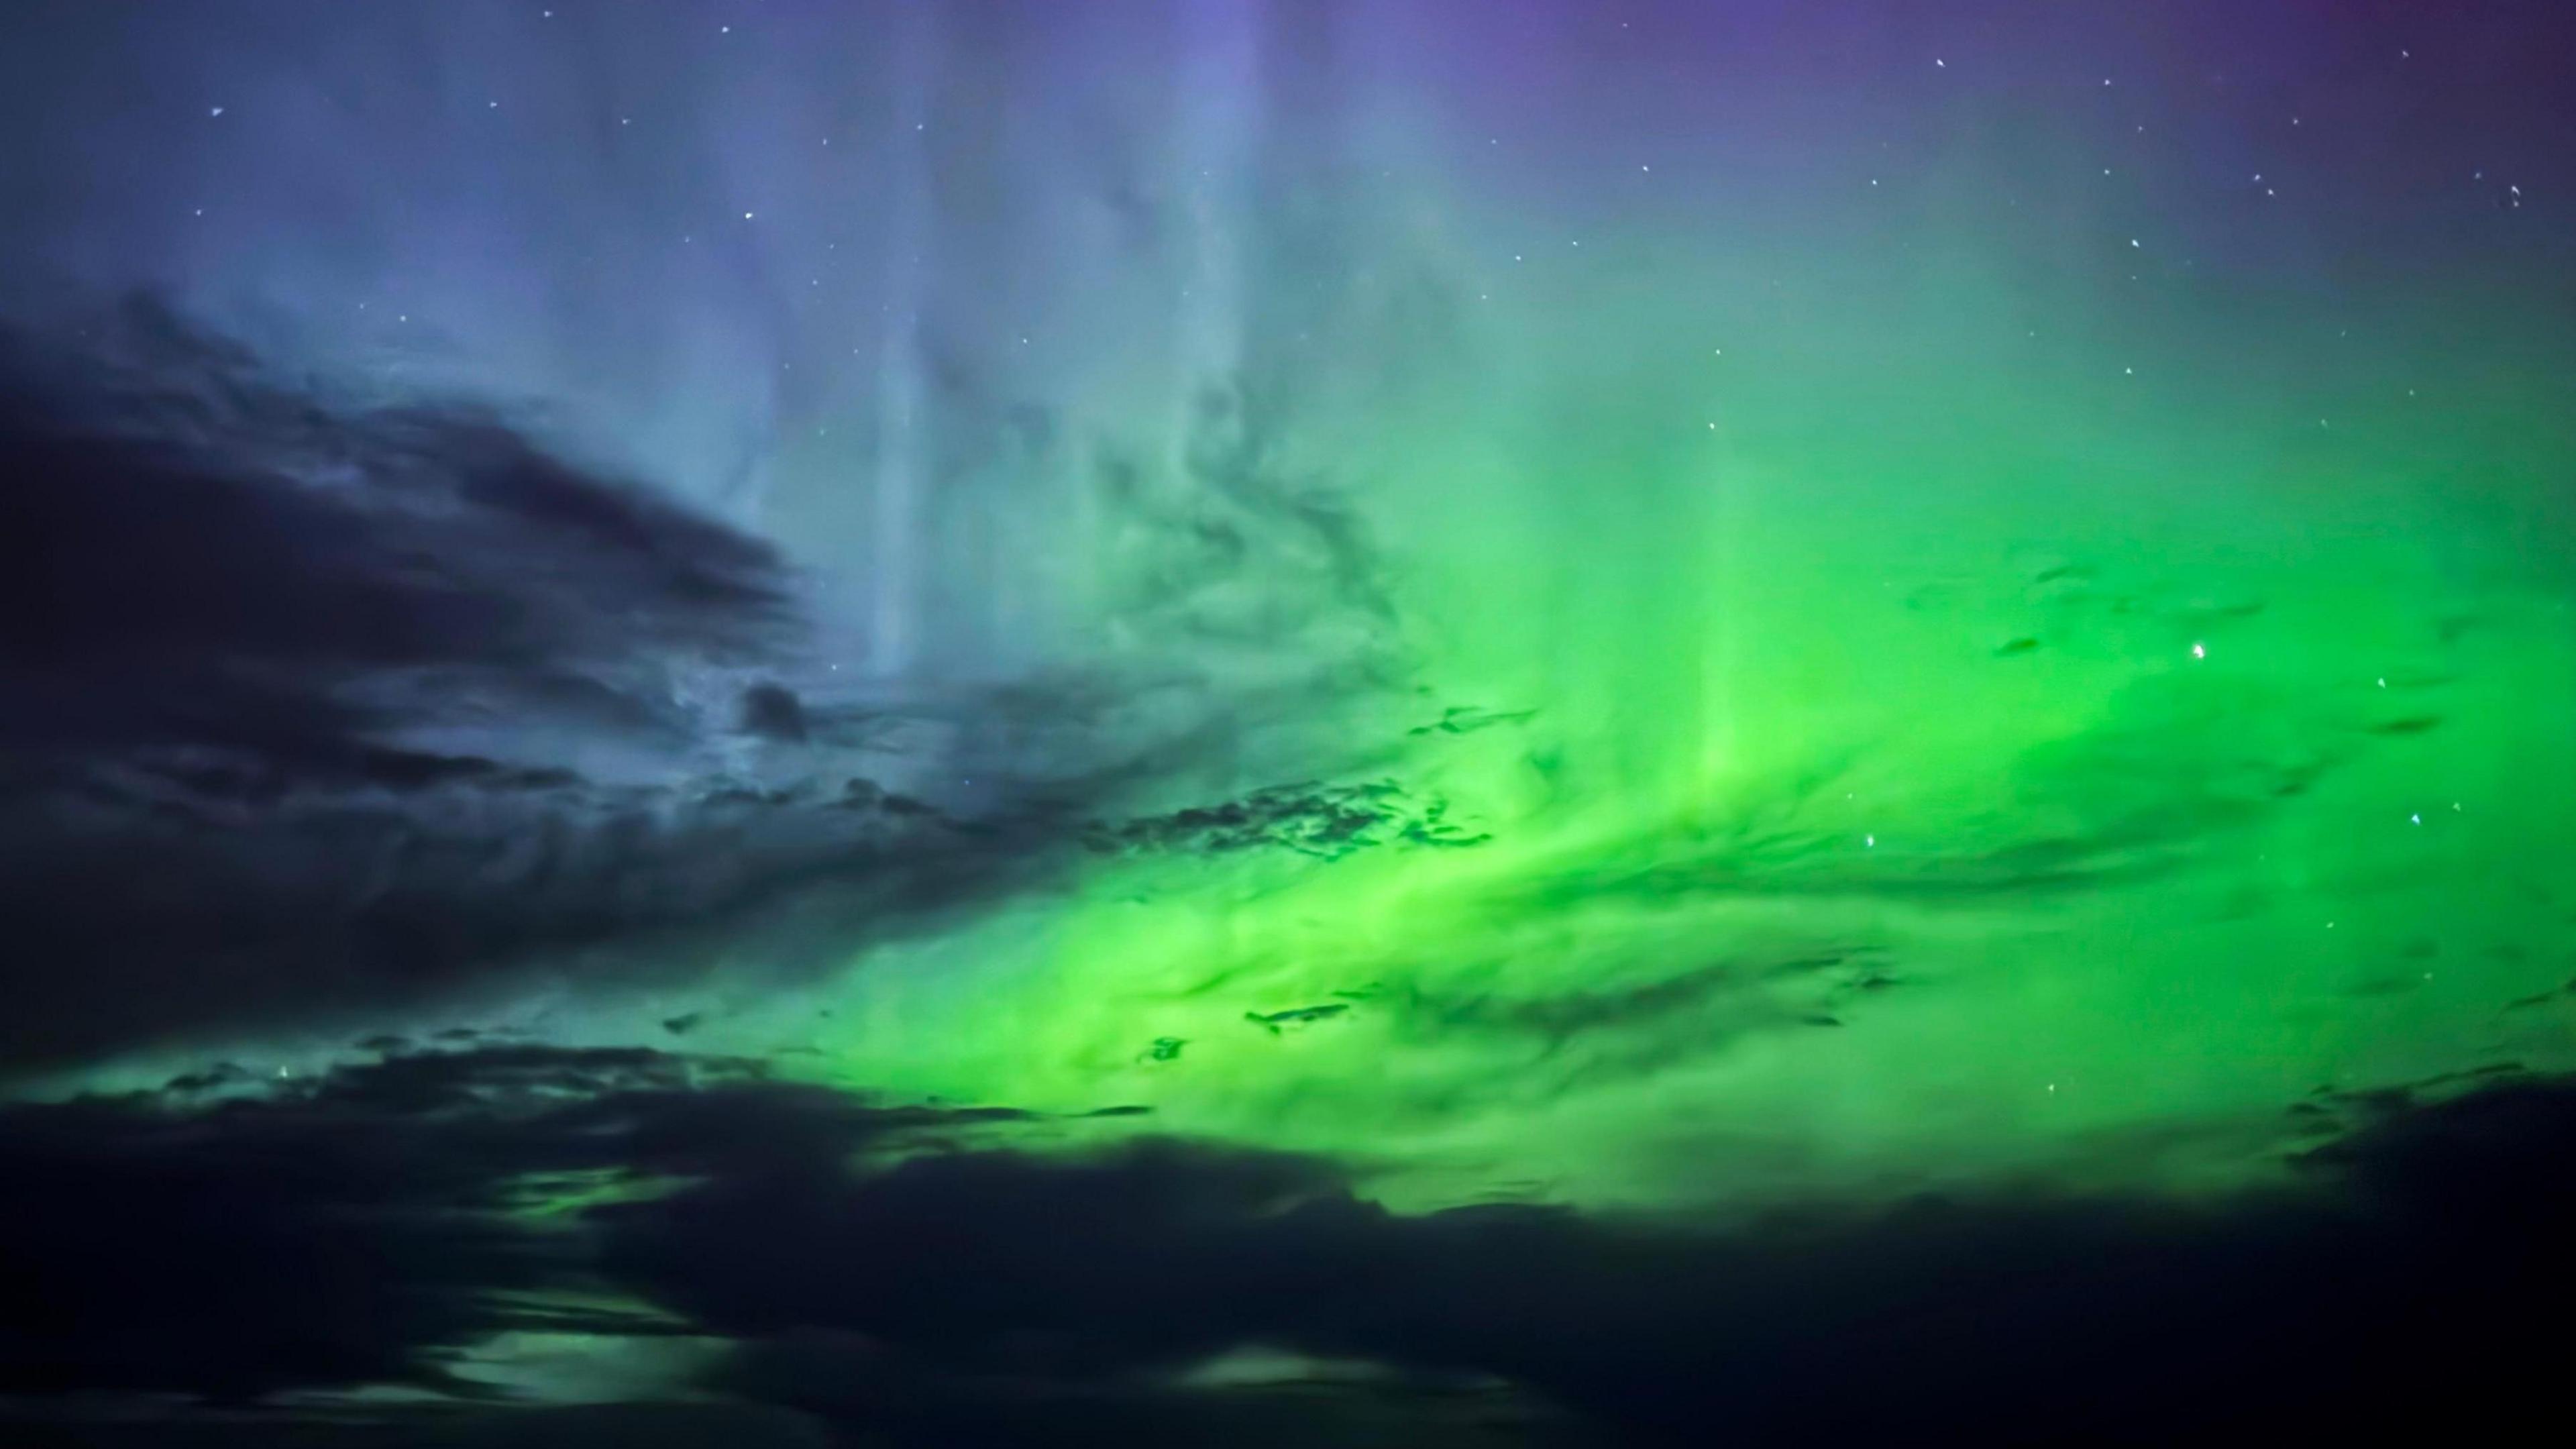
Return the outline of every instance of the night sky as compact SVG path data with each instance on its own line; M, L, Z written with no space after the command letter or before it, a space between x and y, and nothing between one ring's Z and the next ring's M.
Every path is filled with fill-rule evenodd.
M2461 1443L2560 1407L2576 1239L2576 9L2541 0L16 0L0 8L0 1442L150 1446L1530 1445L2326 1440L2430 1413Z

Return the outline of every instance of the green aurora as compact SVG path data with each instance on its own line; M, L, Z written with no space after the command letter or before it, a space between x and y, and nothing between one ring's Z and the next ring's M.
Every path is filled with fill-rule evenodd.
M1933 5L1190 4L803 9L781 3L707 59L704 25L566 17L542 42L350 22L351 55L520 56L544 85L441 79L358 106L399 195L310 140L302 59L213 61L227 134L173 165L219 214L89 237L168 198L102 167L79 223L0 223L47 262L0 288L9 347L56 279L138 285L267 361L176 366L165 436L207 477L285 480L206 596L267 601L265 540L323 584L201 631L111 517L96 570L45 574L106 625L21 672L52 774L0 797L1 897L49 960L0 1043L38 1157L125 1110L139 1162L232 1165L168 1123L245 1131L254 1164L373 1143L351 1121L496 1162L385 1178L553 1245L680 1243L647 1270L424 1280L526 1314L436 1322L346 1373L242 1372L336 1413L474 1386L519 1403L658 1403L814 1329L1007 1366L1018 1282L940 1237L976 1290L887 1270L899 1311L705 1290L691 1243L768 1246L719 1211L792 1178L836 1211L955 1173L1275 1172L1356 1197L1353 1262L1486 1263L1444 1237L1470 1204L1544 1208L1570 1263L1663 1251L1730 1288L1783 1240L1740 1229L1776 1209L1883 1226L1930 1193L2037 1216L2109 1202L2114 1247L2266 1239L2329 1145L2499 1084L2559 1092L2576 1062L2576 256L2547 211L2576 133L2539 73L2552 11L2443 26L2404 7ZM1335 1383L1351 1358L1472 1370L1629 1426L1697 1421L1574 1347L1565 1361L1371 1306L1344 1321L1300 1302L1171 1340L1117 1320L1045 1393L1160 1373ZM411 494L309 524L313 477L435 475L455 446L455 531L412 534ZM848 1176L697 1148L701 1098ZM373 569L348 612L400 641L309 644L299 609ZM66 7L61 33L209 91L178 41L100 40ZM682 1114L594 1155L573 1099ZM195 1361L132 1370L109 1334L105 1391L200 1392ZM48 448L130 437L107 417L0 414ZM1267 1198L1219 1227L1294 1261ZM1774 1306L1845 1263L1787 1246ZM162 739L162 691L232 732ZM1830 1369L1850 1331L1828 1291L1809 1332ZM396 1190L315 1220L416 1221ZM139 121L65 82L99 136ZM1853 1233L1858 1324L1882 1239ZM1748 1377L1726 1299L1707 1341ZM532 480L563 492L513 514L491 501ZM1160 1219L1109 1244L1158 1264ZM112 1201L128 1139L96 1136Z
M1138 1128L1352 1157L1389 1204L1420 1207L1497 1197L1670 1206L2016 1175L2182 1188L2268 1174L2302 1138L2296 1103L2515 1062L2542 1072L2570 1065L2576 910L2551 868L2576 841L2565 723L2576 711L2562 338L2479 282L2433 268L2362 293L2257 296L2115 235L2139 192L2083 207L2096 260L2019 273L1999 260L2028 240L2010 182L1987 169L1942 171L1823 209L1849 225L1842 244L1634 216L1452 293L1429 333L1401 290L1342 307L1344 374L1296 372L1292 422L1247 416L1269 358L1175 425L1161 387L1109 388L1104 437L1170 439L1153 481L1177 519L1075 513L989 523L959 504L945 548L983 528L1090 528L1083 546L1020 554L995 583L1054 596L1075 657L1111 676L1185 645L1231 689L1226 768L1179 771L1121 804L1141 820L1312 785L1347 793L1358 829L1297 844L1204 821L1179 850L1093 849L1024 896L848 950L822 980L769 970L756 942L705 961L716 987L475 1001L461 1020L591 1044L665 1041L771 1059L779 1072L879 1093L1061 1110L1145 1105ZM1351 532L1354 566L1328 530L1258 532L1301 506ZM253 1051L319 1067L332 1048L305 1037ZM1154 739L1151 699L1100 728ZM108 1080L158 1080L162 1058Z
M1389 558L1403 659L1421 683L1335 721L1345 783L1401 782L1390 820L1326 850L1091 858L1060 888L962 931L871 952L815 996L738 1003L715 1041L758 1051L809 1030L824 1078L975 1102L1151 1105L1156 1127L1382 1162L1392 1202L1502 1195L1651 1204L2002 1173L2226 1183L2274 1164L2312 1093L2419 1081L2505 1061L2565 1068L2576 912L2549 868L2576 839L2564 734L2576 704L2576 622L2567 611L2564 423L2458 360L2509 352L2511 333L2468 351L2397 311L2337 310L2372 342L2320 377L2235 355L2201 367L2179 334L2070 355L2009 325L2038 309L2029 294L1962 268L1871 288L1864 257L1805 260L1798 322L1683 307L1578 269L1514 314L1472 316L1462 350L1505 360L1314 427ZM2051 321L2078 335L2112 330L2069 302ZM1695 263L1754 276L1782 257Z

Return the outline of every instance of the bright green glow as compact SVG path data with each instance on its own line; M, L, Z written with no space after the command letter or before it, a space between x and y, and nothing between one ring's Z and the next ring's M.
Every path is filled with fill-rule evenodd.
M1068 1111L1145 1103L1154 1115L1083 1123L1060 1137L1149 1129L1348 1155L1401 1207L1498 1194L1654 1204L2018 1172L2178 1187L2236 1182L2284 1145L2285 1108L2315 1088L2411 1081L2503 1060L2575 1067L2576 905L2554 874L2576 841L2576 616L2570 613L2567 443L2549 410L2550 351L2503 300L2465 288L2317 317L2215 294L2152 328L2122 299L1985 268L1965 241L1891 274L1885 237L1836 253L1756 236L1715 253L1655 231L1594 236L1587 260L1534 267L1427 346L1393 315L1334 343L1361 364L1298 398L1278 465L1335 479L1384 548L1410 683L1324 726L1290 706L1240 780L1192 783L1169 807L1313 776L1396 780L1491 840L1468 849L1383 847L1326 863L1281 852L1088 858L1070 880L868 952L812 991L716 962L706 998L581 1003L545 1023L555 1040L671 1044L660 1019L707 1006L685 1048L778 1055L778 1068L885 1093ZM1069 635L1099 635L1126 556L1077 532L1024 583L1066 593ZM1173 413L1162 382L1108 407L1103 425L1151 438ZM1453 707L1495 712L1481 729L1414 734ZM348 1038L338 1027L281 1056L300 1072ZM2335 353L2320 340L2346 327L2371 345ZM1310 1023L1247 1017L1341 1006Z
M2285 348L2194 358L2177 337L2109 338L2109 322L1963 265L1890 281L1832 259L1800 261L1786 303L1759 294L1772 259L1694 260L1632 240L1630 267L1556 278L1556 295L1477 313L1459 371L1360 388L1297 442L1341 477L1398 562L1407 637L1435 694L1384 708L1373 749L1455 705L1539 712L1528 721L1414 740L1390 773L1496 838L1474 849L1097 863L1065 896L858 962L833 999L833 1072L871 1086L1055 1108L1148 1102L1156 1128L1343 1153L1389 1166L1398 1200L1513 1192L1638 1202L2008 1167L2184 1182L2232 1178L2278 1143L2282 1109L2315 1086L2414 1079L2501 1059L2568 1065L2567 1007L2506 1007L2564 982L2572 930L2549 868L2576 840L2565 752L2576 682L2565 582L2540 571L2567 520L2541 505L2555 447L2510 384L2472 375L2382 316L2376 366L2293 372ZM1246 1016L1321 1005L1348 1010L1274 1033ZM2024 336L2041 315L2070 343Z

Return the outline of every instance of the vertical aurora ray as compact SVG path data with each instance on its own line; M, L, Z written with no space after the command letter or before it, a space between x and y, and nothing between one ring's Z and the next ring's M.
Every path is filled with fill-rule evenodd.
M54 265L166 276L191 308L393 376L564 400L559 432L698 503L748 506L830 603L800 694L811 736L722 747L764 790L862 775L965 821L1078 795L1086 834L997 899L789 953L756 936L636 990L473 1003L581 1042L688 1039L874 1089L1059 1108L1145 1103L1159 1129L1367 1156L1418 1201L1502 1191L1646 1201L2011 1168L2180 1180L2263 1162L2302 1095L2518 1062L2564 1067L2572 905L2549 867L2576 834L2569 547L2565 238L2540 213L2563 173L2508 32L2273 7L1334 5L1178 0L1106 7L782 6L719 37L607 24L527 51L527 101L419 95L513 139L422 139L392 191L284 122L235 104L191 177L239 196L179 231L106 176L92 216L155 242L51 236ZM1285 825L1254 847L1185 812L1266 809L1264 791L1341 801L1369 823L1320 843ZM1070 681L1080 706L1031 724L997 705ZM409 40L468 54L479 41L430 17ZM760 437L757 499L732 490L744 434ZM339 230L259 221L329 204Z
M898 78L889 144L895 158L887 216L886 277L876 391L874 548L869 567L874 589L870 610L869 661L873 673L895 676L913 665L912 617L920 601L910 579L922 538L917 517L923 481L922 437L928 425L922 378L922 275L936 238L930 234L924 82L931 61L924 53L926 23L916 15L905 28L895 67Z
M2426 1078L2498 1060L2564 1066L2564 1023L2538 1005L2568 975L2566 904L2528 867L2568 838L2567 781L2513 765L2551 757L2571 701L2562 433L2526 387L2567 360L2493 300L2490 279L2532 240L2490 213L2359 263L2326 260L2332 209L2487 205L2412 173L2291 211L2231 171L2344 180L2328 144L2255 132L2257 104L2186 101L2203 35L2141 65L2086 22L1982 30L1949 48L1845 14L1732 26L1640 11L1646 41L1515 10L1435 82L1396 62L1369 101L1404 117L1403 175L1341 155L1330 263L1246 242L1295 224L1278 200L1320 120L1284 114L1265 143L1257 6L1205 6L1181 26L1176 412L1186 439L1213 377L1294 380L1282 453L1326 476L1383 547L1411 679L1271 769L1400 782L1482 844L1388 843L1340 857L1094 858L1059 907L854 965L829 1042L848 1077L981 1100L1150 1103L1168 1128L1415 1163L1425 1197L1506 1189L1630 1200L2001 1169L2225 1181L2277 1149L2279 1112L2314 1089ZM1343 18L1351 50L1406 54L1416 12ZM1335 296L1297 331L1267 331L1243 297ZM2087 90L2077 32L2121 83ZM1713 94L1685 80L1694 63L1735 77Z
M2560 0L2158 0L586 0L162 5L0 5L0 1182L0 1441L227 1444L1702 1443L2209 1439L2441 1416L2471 1441L2531 1418L2567 1357L2576 1168L2576 242L2576 15Z

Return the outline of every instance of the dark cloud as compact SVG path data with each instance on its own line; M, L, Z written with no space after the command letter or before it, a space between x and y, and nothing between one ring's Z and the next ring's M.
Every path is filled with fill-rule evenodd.
M801 699L793 691L774 683L761 683L745 691L740 709L740 726L745 732L787 742L803 742L808 736L807 718Z
M1965 800L1916 792L1920 783L1873 780L1876 750L1818 751L1813 769L1753 785L1687 832L1655 824L1555 871L1536 873L1501 888L1531 909L1578 910L1603 901L1875 899L1924 909L2053 898L2170 879L2356 764L2358 726L2348 712L2287 696L2270 679L2220 675L2190 690L2150 677L2112 691L2085 729L2023 746L1998 759ZM1856 794L1886 796L1867 810L1846 805Z
M1445 799L1418 800L1393 781L1338 786L1314 784L1259 789L1237 800L1097 826L1087 836L1095 848L1105 850L1148 849L1222 853L1258 848L1278 848L1332 860L1362 849L1389 844L1458 847L1482 843L1487 837L1450 822Z
M1500 1375L1628 1433L1696 1442L1714 1422L1761 1443L1931 1429L1967 1437L2151 1440L2232 1426L2315 1433L2414 1407L2493 1426L2539 1391L2570 1336L2550 1307L2576 1261L2553 1224L2576 1196L2564 1149L2576 1129L2576 1087L2514 1080L2441 1103L2411 1100L2307 1158L2293 1185L2203 1204L2064 1198L1925 1201L1890 1211L1808 1210L1729 1228L1505 1206L1404 1217L1364 1203L1331 1167L1300 1159L1149 1142L1079 1162L993 1152L913 1160L842 1182L708 1184L668 1200L602 1209L620 1273L723 1331L765 1338L792 1326L835 1326L976 1371L1098 1376L1184 1362L1246 1341L1415 1367Z
M103 742L221 747L291 767L356 768L386 725L413 724L352 687L384 678L438 686L401 702L526 707L538 688L577 680L624 696L628 715L649 717L638 661L673 652L715 659L758 657L789 619L789 580L769 546L545 455L496 416L469 408L343 406L268 378L248 355L139 303L84 350L17 333L0 338L0 455L11 477L0 520L0 650L13 700L5 719L21 751L95 750Z
M854 946L1045 878L1088 839L1116 849L1223 851L1262 846L1327 855L1383 839L1462 844L1464 834L1392 785L1313 786L1120 825L1109 795L1191 764L1186 729L1103 715L1119 696L1099 681L1036 680L880 713L840 700L817 707L790 680L808 643L797 580L769 545L554 456L485 407L373 403L284 379L235 346L139 302L90 333L0 336L0 742L0 907L14 927L0 1057L24 1069L169 1037L415 1005L541 961L607 986L686 974L720 942L792 968L846 960ZM844 739L858 717L939 721L966 746ZM878 783L880 769L982 786L942 804ZM810 743L788 774L740 751Z
M1298 662L1367 674L1392 671L1400 653L1389 565L1347 493L1330 479L1299 467L1289 458L1286 440L1293 402L1276 381L1237 377L1204 388L1195 399L1180 467L1159 470L1116 448L1105 450L1094 470L1094 488L1116 524L1104 543L1120 586L1116 610L1131 626L1256 657L1284 648L1307 651Z
M1265 1012L1247 1012L1245 1020L1275 1035L1286 1029L1301 1028L1342 1016L1351 1009L1347 1002L1334 1002Z
M13 1108L0 1115L0 1169L30 1185L0 1208L0 1385L17 1396L161 1390L244 1404L281 1389L396 1381L463 1391L452 1349L501 1328L718 1337L736 1346L702 1388L772 1402L909 1443L979 1431L1189 1443L1218 1426L1414 1425L1439 1442L1550 1442L1579 1423L1613 1438L1699 1442L1717 1421L1753 1442L1840 1441L1866 1432L2137 1443L2212 1432L2340 1433L2423 1410L2474 1436L2536 1406L2572 1336L2554 1310L2576 1270L2561 1224L2576 1200L2576 1084L2497 1071L2463 1081L2333 1096L2334 1129L2276 1184L2193 1201L2003 1190L1875 1208L1804 1206L1724 1219L1497 1205L1402 1215L1369 1202L1347 1170L1321 1159L1148 1137L1037 1149L1080 1124L1001 1108L907 1107L768 1080L746 1063L645 1051L515 1047L399 1056L212 1102L178 1092ZM1295 1355L1306 1389L1213 1388L1197 1369L1247 1347Z
M1282 1382L1202 1385L1150 1378L1076 1380L1009 1372L964 1372L854 1334L804 1331L751 1344L736 1353L713 1382L727 1391L805 1411L888 1444L931 1446L964 1443L1126 1446L1226 1444L1298 1449L1323 1444L1390 1449L1551 1449L1612 1443L1601 1431L1521 1390L1482 1377L1389 1372L1324 1374Z
M1536 717L1537 710L1496 711L1473 706L1453 706L1444 710L1440 719L1433 723L1415 727L1407 734L1418 737L1436 733L1453 736L1471 734L1498 726L1524 723Z
M426 1354L509 1328L653 1333L647 1319L567 1295L598 1286L577 1244L512 1212L588 1180L759 1171L776 1162L811 1171L883 1138L1014 1121L1009 1112L873 1107L856 1098L767 1083L745 1062L625 1049L579 1050L524 1046L408 1055L207 1101L202 1089L254 1083L239 1071L184 1077L163 1093L0 1108L0 1161L17 1189L0 1202L0 1261L9 1307L0 1313L0 1393L175 1392L240 1403L277 1390L389 1382L460 1387Z
M1547 1061L1557 1082L1642 1076L1704 1055L1716 1044L1768 1032L1862 1021L1873 1001L1903 983L1887 972L1885 951L1854 945L1766 953L1744 953L1624 980L1610 973L1586 989L1544 993L1504 991L1488 983L1501 973L1457 972L1438 984L1398 980L1335 993L1387 1022L1406 1041L1486 1040L1503 1044L1528 1065Z
M770 1405L682 1400L625 1404L550 1406L373 1405L318 1413L307 1410L174 1411L158 1406L0 1405L0 1426L13 1445L97 1449L501 1449L840 1449L852 1442L812 1416Z
M251 1019L293 1001L321 1008L408 996L530 949L598 943L626 928L615 903L650 853L670 804L576 768L583 756L642 758L692 734L674 679L772 656L793 641L793 581L769 546L548 455L487 410L366 404L287 385L238 349L139 302L77 344L15 332L0 343L0 724L11 762L0 778L0 896L19 928L7 983L17 1007L0 1039L18 1063L59 1058L189 1025Z
M1550 1449L1601 1445L1603 1437L1505 1387L1384 1379L1177 1388L1158 1384L1065 1385L1005 1377L948 1375L844 1336L816 1336L742 1351L720 1385L729 1392L774 1402L687 1398L598 1405L365 1406L321 1415L308 1411L98 1410L54 1405L0 1404L0 1427L14 1445L76 1445L88 1449L782 1449L871 1449L875 1446L1038 1445L1085 1449L1222 1444L1277 1449L1330 1445L1364 1449Z

